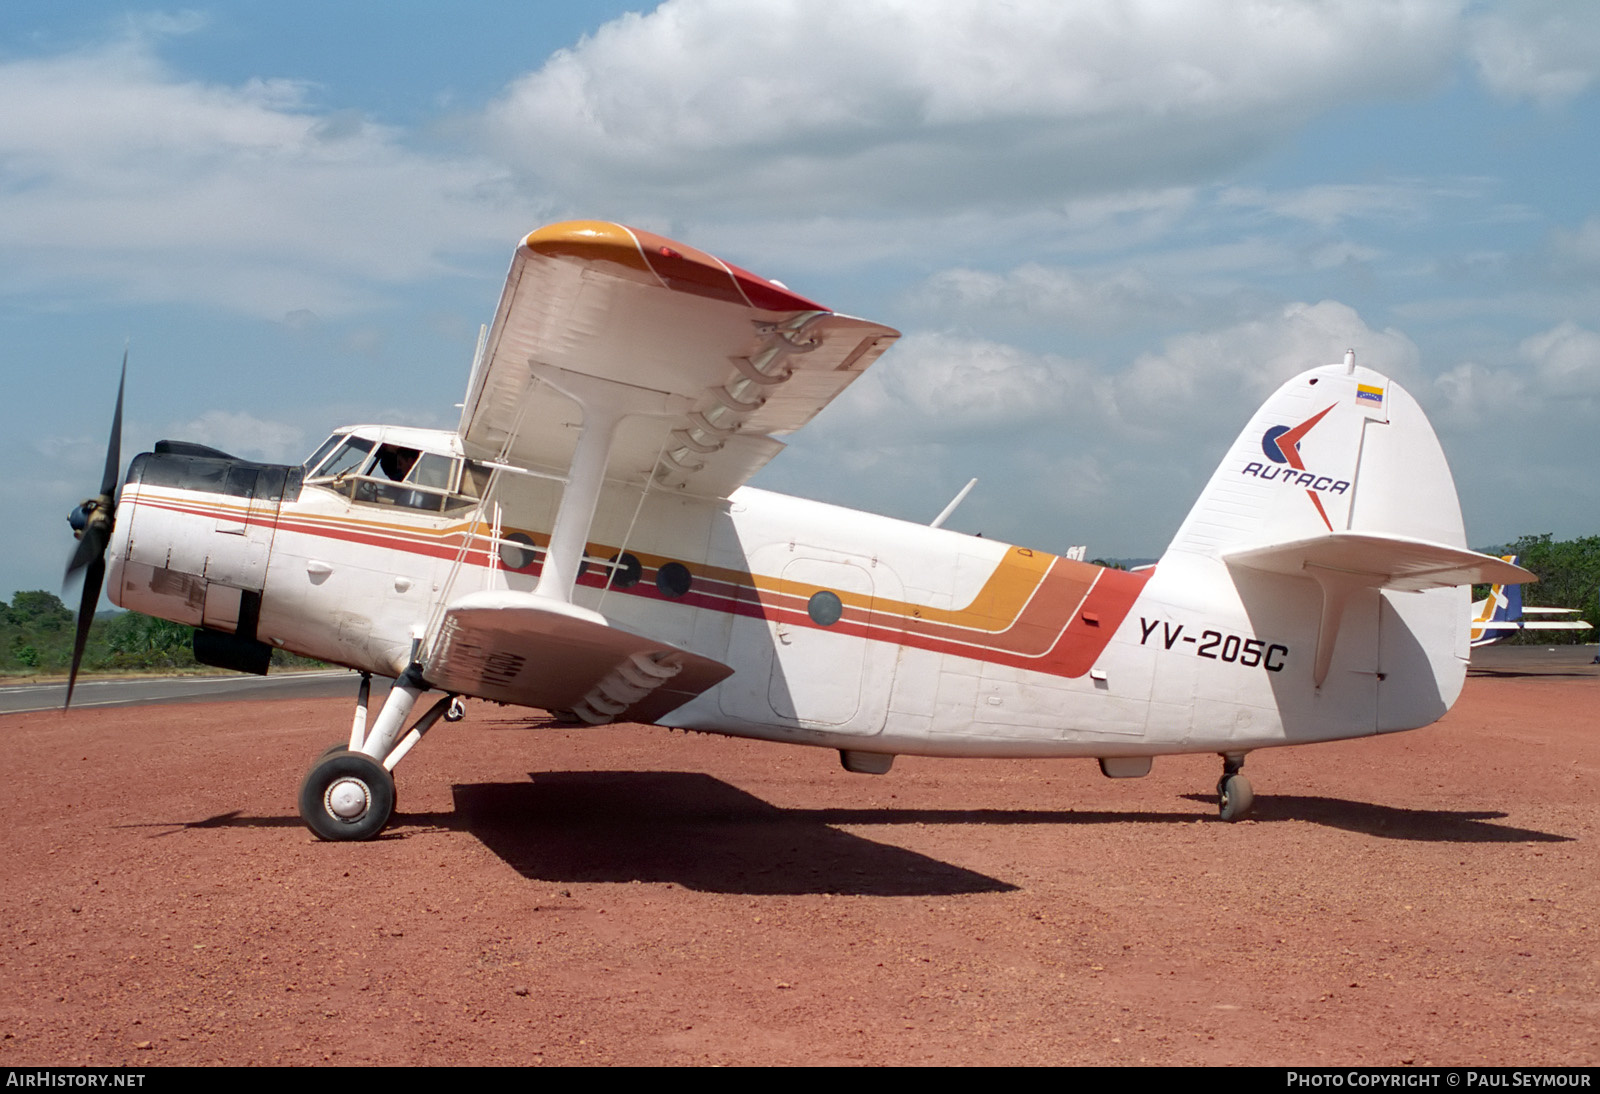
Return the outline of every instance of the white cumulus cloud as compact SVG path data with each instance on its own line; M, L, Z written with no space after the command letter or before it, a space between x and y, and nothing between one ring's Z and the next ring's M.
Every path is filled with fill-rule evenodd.
M68 54L0 60L0 249L0 290L12 293L82 292L86 286L111 298L144 302L201 301L272 318L301 307L335 314L374 303L374 286L440 273L448 252L487 239L514 238L500 205L495 173L482 164L433 158L408 148L398 133L351 114L314 109L308 86L288 80L253 80L237 86L202 82L171 72L157 58L151 38L136 35Z
M1419 356L1416 345L1401 331L1372 329L1352 307L1333 300L1312 304L1294 302L1276 312L1225 328L1187 333L1167 339L1160 352L1140 355L1116 380L1116 404L1119 420L1128 428L1167 431L1177 427L1193 430L1210 421L1243 421L1278 385L1304 370L1342 360L1346 349L1356 349L1358 363L1396 378L1409 387L1417 387Z
M205 444L243 458L276 463L297 463L308 454L304 430L288 423L260 419L248 413L211 410L192 420L173 427L171 434L173 438Z
M1456 42L1454 2L1242 0L1204 5L1153 0L1018 0L1005 4L955 0L670 0L652 12L616 19L512 84L486 114L486 132L505 159L565 191L669 207L827 209L844 200L891 208L1035 202L1208 173L1256 153L1336 104L1419 92L1445 76Z
M1472 21L1468 48L1482 80L1493 92L1508 98L1532 100L1547 107L1566 102L1588 90L1600 77L1600 5L1566 0L1515 0Z
M1568 320L1549 330L1525 339L1519 347L1522 355L1535 369L1545 394L1558 399L1570 396L1592 396L1600 394L1600 335Z

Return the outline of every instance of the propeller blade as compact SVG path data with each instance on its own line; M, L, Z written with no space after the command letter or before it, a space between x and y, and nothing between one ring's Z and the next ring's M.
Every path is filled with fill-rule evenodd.
M114 504L120 466L120 442L123 412L123 402L128 356L128 349L125 347L118 392L100 492L101 496L109 499Z
M76 680L81 664L90 628L98 602L107 566L102 553L94 557L85 575L82 596L77 614L75 637L64 710L69 708Z
M72 659L64 709L69 707L107 569L105 558L114 522L120 458L120 448L128 350L126 346L99 497L83 503L70 519L80 538L66 569L66 581L78 571L85 570L83 585L77 616Z

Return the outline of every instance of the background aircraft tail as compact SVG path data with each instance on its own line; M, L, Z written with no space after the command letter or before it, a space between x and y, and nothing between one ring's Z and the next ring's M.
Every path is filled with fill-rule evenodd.
M1518 631L1531 630L1564 630L1575 631L1592 629L1586 621L1574 619L1549 620L1545 619L1528 620L1524 617L1530 614L1572 616L1578 614L1578 609L1524 606L1521 585L1491 585L1487 598L1473 603L1470 643L1474 647L1493 644ZM1507 555L1502 558L1513 565L1517 562L1517 555Z
M1413 728L1442 716L1460 691L1468 655L1469 583L1514 583L1532 576L1512 565L1468 550L1453 478L1432 427L1411 395L1387 377L1355 365L1353 352L1343 364L1314 369L1290 380L1269 397L1235 441L1164 555L1155 575L1165 595L1183 599L1187 588L1202 589L1232 579L1250 632L1292 650L1288 665L1272 682L1290 738L1314 739L1357 723L1370 703L1374 729Z
M1511 628L1502 625L1513 623L1521 618L1523 611L1521 585L1506 585L1496 584L1491 586L1487 598L1473 603L1470 642L1474 646L1491 644L1507 636ZM1501 556L1514 565L1517 561L1517 555Z

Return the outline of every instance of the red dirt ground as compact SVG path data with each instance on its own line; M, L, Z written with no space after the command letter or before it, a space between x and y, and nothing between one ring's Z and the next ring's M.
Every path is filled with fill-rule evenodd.
M505 708L472 703L466 722L437 729L399 769L399 817L382 841L358 845L317 843L295 816L294 791L312 757L348 731L348 701L289 701L16 715L1 720L0 1065L339 1064L1593 1064L1600 1060L1600 880L1597 876L1600 677L1577 667L1557 676L1473 676L1457 711L1436 727L1391 738L1252 753L1247 768L1258 793L1255 820L1231 826L1214 820L1215 757L1162 758L1145 780L1105 781L1090 762L900 760L888 777L847 775L830 753L634 727L556 731Z

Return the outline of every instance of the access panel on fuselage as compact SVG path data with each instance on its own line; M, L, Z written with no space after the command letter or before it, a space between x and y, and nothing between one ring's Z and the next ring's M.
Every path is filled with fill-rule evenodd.
M885 722L897 651L894 641L872 629L874 598L899 594L899 580L876 560L785 542L757 549L749 559L754 587L745 594L733 619L726 660L735 674L718 688L721 713L747 723L800 727L863 736L879 733Z

